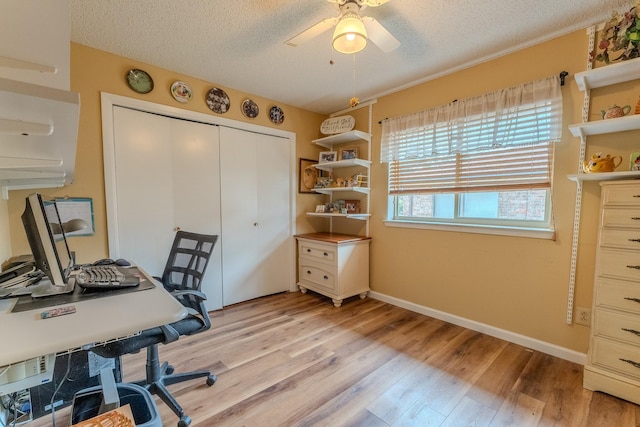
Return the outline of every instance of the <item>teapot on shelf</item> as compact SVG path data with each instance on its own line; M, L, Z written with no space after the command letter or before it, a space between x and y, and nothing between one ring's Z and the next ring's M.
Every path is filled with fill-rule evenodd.
M583 163L583 171L586 173L594 173L613 172L622 162L622 156L612 156L608 154L604 157L601 153L597 153L592 156L590 160L585 160Z
M623 108L615 104L606 110L601 110L602 119L608 119L622 117L630 113L631 111L631 106L626 104Z

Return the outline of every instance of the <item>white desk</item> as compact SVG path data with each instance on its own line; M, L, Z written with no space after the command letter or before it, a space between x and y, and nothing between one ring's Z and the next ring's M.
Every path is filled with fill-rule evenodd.
M2 325L2 343L0 353L0 367L51 353L61 352L93 343L106 341L127 336L142 330L178 321L187 315L186 309L157 282L156 288L86 300L60 306L76 305L76 313L41 320L40 315L43 309L39 309L15 313L9 312L16 301L14 299L0 300L0 325Z

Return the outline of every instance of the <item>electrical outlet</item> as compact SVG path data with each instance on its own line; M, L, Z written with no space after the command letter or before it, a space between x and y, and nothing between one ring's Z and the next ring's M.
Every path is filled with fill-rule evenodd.
M575 323L578 324L587 326L591 326L591 309L581 307L577 307L576 309L575 316Z

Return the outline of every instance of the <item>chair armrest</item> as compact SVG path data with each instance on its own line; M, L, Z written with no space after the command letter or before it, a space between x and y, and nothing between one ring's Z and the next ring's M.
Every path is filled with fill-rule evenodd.
M206 295L202 292L194 290L175 290L170 292L171 295L178 299L183 296L186 295L194 296L195 297L201 301L205 301L207 299Z
M176 341L179 339L180 335L172 326L168 325L162 325L160 327L164 335L165 339L162 344L166 344L171 342Z

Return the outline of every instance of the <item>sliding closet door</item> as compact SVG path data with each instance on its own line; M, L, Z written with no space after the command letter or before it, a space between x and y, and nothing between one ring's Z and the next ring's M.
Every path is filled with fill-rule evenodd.
M114 107L114 136L115 186L117 205L117 223L108 225L117 227L118 248L110 247L111 256L129 258L153 275L161 275L177 229L200 233L221 235L220 207L219 146L219 136L218 127L118 107ZM203 281L202 291L207 295L207 310L222 308L221 238L216 246Z
M295 258L291 252L290 183L290 148L288 139L221 127L220 132L222 225L224 231L223 264L224 279L223 288L223 305L228 305L266 295L289 290L292 264Z

